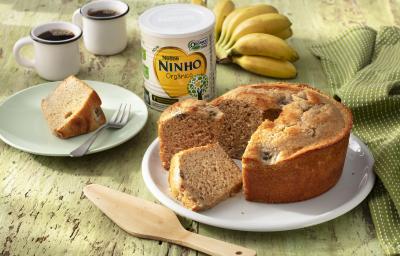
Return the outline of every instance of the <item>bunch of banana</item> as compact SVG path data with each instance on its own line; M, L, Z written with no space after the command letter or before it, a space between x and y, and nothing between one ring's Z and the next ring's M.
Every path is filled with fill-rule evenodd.
M191 3L194 4L203 6L207 7L207 0L191 0Z
M232 0L218 0L214 10L216 18L215 32L217 56L221 63L227 63L232 62L240 66L247 71L266 76L278 78L292 78L296 76L297 72L295 67L291 62L298 60L299 56L295 50L287 44L286 39L292 36L291 23L287 17L278 13L277 9L270 5L264 4L258 4L245 7L235 8Z
M221 33L222 29L222 25L227 16L235 9L235 7L234 3L230 0L219 0L215 6L213 10L214 13L216 18L215 22L214 31L215 41L217 42Z

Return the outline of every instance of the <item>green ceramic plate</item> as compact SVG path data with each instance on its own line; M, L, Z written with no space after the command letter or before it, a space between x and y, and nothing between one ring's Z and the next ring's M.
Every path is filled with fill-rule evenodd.
M326 222L344 214L354 208L364 200L372 189L375 179L373 169L374 159L367 146L356 136L351 134L345 163L341 177L335 186L328 191L314 198L300 202L280 204L271 204L246 201L242 192L205 211L195 212L187 209L171 196L168 183L168 171L163 169L159 154L159 138L155 139L145 153L142 163L142 176L147 187L156 199L179 215L209 225L233 230L265 232L291 230L302 228ZM235 160L240 168L242 162Z
M28 88L13 95L0 104L0 138L9 145L18 149L34 154L52 156L69 156L69 153L84 142L91 134L91 133L67 139L60 139L52 134L41 111L41 100L46 97L49 93L55 89L59 82L50 82ZM95 81L86 81L99 95L102 101L102 108L108 120L121 103L130 103L132 106L130 119L126 126L119 130L109 129L103 131L92 146L89 154L105 150L117 146L133 137L142 129L146 122L148 115L147 107L140 97L128 90L119 86L107 83Z

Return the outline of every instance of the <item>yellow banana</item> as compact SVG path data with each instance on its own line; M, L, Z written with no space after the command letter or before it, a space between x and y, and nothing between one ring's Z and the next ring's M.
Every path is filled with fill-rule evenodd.
M214 28L214 33L215 41L217 41L221 33L222 27L223 22L228 15L235 9L235 7L234 3L230 0L218 0L213 10L214 13L216 18Z
M221 30L221 34L217 42L217 44L218 44L224 40L226 33L227 29L229 26L232 20L241 10L245 8L246 7L238 7L240 8L235 8L225 19L223 22Z
M287 17L283 15L275 13L268 13L266 14L262 14L246 20L237 26L233 32L231 37L229 41L225 46L226 49L228 49L241 37L247 34L254 33L261 33L274 34L279 32L290 27L291 23Z
M293 34L293 32L291 28L288 28L275 34L274 35L284 40L291 37Z
M227 43L230 39L231 35L237 26L246 20L252 17L257 16L261 14L272 13L278 13L277 9L270 5L264 4L258 4L250 6L249 6L242 9L234 14L230 19L229 25L227 25L225 33L224 40L219 42L221 46Z
M264 56L282 60L286 60L292 62L296 61L299 57L296 51L288 45L286 41L285 41L280 38L273 35L260 33L252 33L244 36L238 39L234 45L228 50L228 54L237 55L251 55Z
M194 4L201 5L207 7L207 0L192 0L191 3Z
M260 56L249 56L243 55L245 56L235 57L232 58L233 62L237 64L247 71L257 74L277 78L292 78L296 77L297 73L295 66L291 63L287 61L277 60L272 58Z
M222 59L227 58L228 54L227 50L222 47L218 44L215 45L216 53L217 60L221 60Z

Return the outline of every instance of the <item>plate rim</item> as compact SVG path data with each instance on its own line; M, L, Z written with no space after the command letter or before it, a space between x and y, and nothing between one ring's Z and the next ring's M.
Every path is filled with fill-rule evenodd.
M332 220L343 215L358 206L370 193L374 185L376 179L373 167L375 160L369 148L355 135L351 133L350 137L356 141L360 145L367 156L367 160L370 167L368 173L370 176L363 187L349 200L337 208L328 212L315 216L312 221L305 221L297 223L280 224L264 226L260 223L257 227L251 226L244 227L241 223L232 223L232 221L223 220L203 215L197 212L194 212L179 205L161 191L153 181L150 174L150 168L146 168L146 165L149 161L152 152L159 142L158 136L147 148L142 161L142 176L146 186L150 192L159 202L179 215L196 221L205 224L221 228L232 230L256 232L266 232L285 231L299 229L316 225ZM172 200L173 204L169 204Z
M89 151L84 155L88 155L104 151L118 146L126 142L138 134L143 128L146 124L148 119L148 111L147 107L142 98L141 98L135 93L121 86L106 82L102 81L88 80L82 80L90 85L91 82L104 84L108 86L117 87L131 94L135 97L142 102L145 107L145 117L143 120L143 122L137 132L133 133L120 141L118 143L114 143L107 146L102 146ZM72 157L67 153L46 153L38 152L14 143L7 139L3 134L0 128L0 139L6 144L21 151L36 155L44 156L59 157ZM14 97L27 91L35 89L42 86L52 86L58 83L60 83L63 81L51 81L31 86L21 90L11 95L0 101L0 110L3 106L3 105Z

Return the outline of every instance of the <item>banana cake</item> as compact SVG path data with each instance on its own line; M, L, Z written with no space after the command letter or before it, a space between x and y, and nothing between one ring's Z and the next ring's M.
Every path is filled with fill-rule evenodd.
M220 145L216 143L184 150L174 155L172 159L169 174L169 179L170 190L172 194L177 200L181 201L184 206L194 211L199 211L211 208L220 202L240 191L242 186L242 178L240 169L228 155L224 151Z
M242 158L243 189L247 200L274 203L280 203L300 201L317 196L328 190L336 184L341 175L346 155L350 132L352 125L352 114L344 105L306 85L278 84L246 85L237 91L246 89L247 93L265 91L265 97L272 101L271 109L279 109L279 114L274 118L266 118L251 136ZM271 96L272 91L276 96Z
M247 200L271 203L280 203L302 201L320 195L335 185L340 178L345 160L350 133L352 126L352 116L350 110L340 103L310 86L303 84L281 83L271 83L240 86L213 100L210 104L224 117L217 122L220 129L213 136L230 157L242 160L242 175L244 196ZM193 118L193 126L202 125L191 111L185 111L187 119ZM192 134L180 137L176 144L186 143L185 138L190 138L198 135L197 131ZM171 129L171 127L164 128L180 134L181 130ZM198 104L196 100L192 100L189 104L194 105ZM214 129L207 128L208 133ZM165 130L162 135L168 134ZM199 175L199 180L204 178Z
M181 102L178 102L168 107L161 115L158 122L158 133L160 141L160 157L164 168L168 171L170 164L170 160L174 154L182 150L197 146L201 146L217 142L222 130L223 114L219 109L202 100L187 99Z
M55 135L63 139L94 131L106 122L105 116L101 108L101 100L97 93L87 84L73 76L70 76L62 82L58 86L49 96L42 100L41 107L50 129Z

